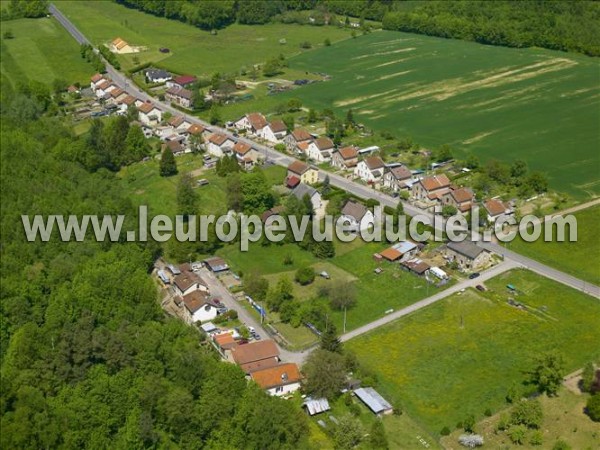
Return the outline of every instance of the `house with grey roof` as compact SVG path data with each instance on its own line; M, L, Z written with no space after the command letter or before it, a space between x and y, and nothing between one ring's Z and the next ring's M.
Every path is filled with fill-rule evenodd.
M443 252L445 259L451 263L457 263L458 267L463 271L476 271L488 264L491 258L491 253L483 248L478 246L474 242L465 240L460 242L449 242Z
M292 190L291 194L298 198L298 200L302 201L305 195L309 196L313 208L313 212L320 208L322 205L322 198L320 193L314 188L304 183L300 183Z
M342 219L345 224L345 229L352 232L365 231L374 223L374 214L366 206L353 200L348 200L348 201L341 210L341 215Z

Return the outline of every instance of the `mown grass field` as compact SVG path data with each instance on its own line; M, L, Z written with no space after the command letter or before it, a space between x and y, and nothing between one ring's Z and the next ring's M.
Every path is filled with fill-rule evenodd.
M300 43L308 40L314 47L322 45L327 37L333 42L348 38L351 32L333 26L321 27L294 25L272 24L261 26L233 25L221 30L215 35L178 21L165 19L133 10L109 1L60 1L55 4L81 31L94 44L108 43L118 36L135 46L146 46L148 50L136 54L140 62L158 62L166 68L175 72L199 75L211 75L216 72L229 73L238 71L244 66L249 67L280 55L290 56L301 52ZM134 54L118 56L125 69L133 67ZM165 54L158 51L160 47L170 48L170 53ZM280 39L286 39L285 45L279 43Z
M452 429L470 414L481 420L485 410L497 411L505 405L505 396L513 383L524 383L527 378L526 371L531 369L534 357L544 351L557 350L564 356L568 373L582 367L587 361L600 357L600 304L598 300L525 270L512 270L485 283L490 290L483 294L473 290L454 295L416 313L344 344L357 354L360 362L379 375L382 394L402 402L409 414L433 433L438 433L445 425ZM533 308L536 312L527 312L508 305L506 301L509 295L505 287L508 282L514 284L522 293L515 299ZM541 306L546 306L545 314L538 311ZM524 391L529 387L520 385Z
M35 80L50 85L56 79L61 79L70 84L77 82L88 83L90 77L94 72L93 66L80 57L78 44L56 20L48 18L38 19L21 19L2 22L2 33L9 30L14 34L14 39L2 39L0 68L2 75L8 79L13 86L20 82Z
M593 284L600 285L600 264L598 259L600 255L600 206L597 206L574 213L577 223L578 234L576 242L544 242L543 237L534 242L526 242L520 239L516 239L509 244L509 248L543 263L556 268Z
M448 143L458 150L458 157L473 153L483 159L496 158L509 162L518 158L526 159L531 169L545 171L549 174L551 187L581 199L600 194L600 162L598 124L600 120L600 82L598 59L573 54L537 49L512 49L396 32L381 31L342 42L290 59L291 69L325 72L333 76L331 81L307 86L288 94L302 98L306 105L321 109L333 106L341 114L351 107L358 120L378 130L387 130L399 136L409 136L422 145L433 148Z

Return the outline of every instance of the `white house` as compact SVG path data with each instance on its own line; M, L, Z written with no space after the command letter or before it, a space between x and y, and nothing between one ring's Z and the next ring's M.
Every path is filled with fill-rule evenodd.
M330 161L334 150L334 145L330 138L322 137L310 142L307 148L307 154L308 158L313 160L319 163L324 162Z
M175 131L180 132L184 132L188 130L192 124L192 123L187 120L182 116L178 115L170 118L168 122L168 125L172 127Z
M261 157L260 153L255 150L248 144L242 142L238 142L233 145L233 151L237 158L238 162L243 169L248 170L252 168L258 162Z
M105 81L107 81L105 77L99 73L94 74L91 78L90 86L91 90L95 92L96 88Z
M151 103L144 103L138 107L138 113L139 121L146 125L152 126L156 125L162 121L162 111Z
M167 81L172 79L172 75L168 72L164 70L160 69L148 69L145 73L146 81L149 83L164 83Z
M383 186L389 189L394 192L396 192L409 187L405 182L411 180L412 174L410 170L405 166L400 164L395 166L386 167L384 171L383 182Z
M225 135L218 133L213 133L208 139L207 148L207 152L212 155L219 158L223 157L227 153L231 153L232 149L234 145L234 141Z
M497 199L490 199L484 202L484 207L487 212L487 219L489 223L493 223L501 217L507 216L513 214L514 211L512 209L509 205Z
M385 164L381 158L377 156L367 157L363 160L359 162L354 170L354 175L364 181L368 183L374 183L378 182L382 179L385 166Z
M266 125L262 130L260 136L264 139L268 141L273 143L277 143L281 141L285 137L287 133L287 127L283 121L279 120L274 120Z
M289 134L283 139L288 151L293 152L299 152L298 148L299 144L305 144L307 148L309 143L313 140L313 136L306 130L301 128L296 128Z
M183 296L182 299L182 305L184 309L184 317L187 323L203 322L210 321L216 318L218 314L218 306L215 302L211 301L207 293L197 290Z
M283 363L276 366L258 370L251 372L249 377L263 389L272 396L285 396L294 392L300 388L302 379L296 363Z
M299 183L292 191L292 195L298 198L298 200L302 201L305 195L308 195L311 201L313 212L320 208L322 205L322 198L320 193L314 188L303 183Z
M95 93L96 97L100 99L105 97L109 92L117 88L117 86L110 81L105 79L100 83L96 85L95 89Z
M196 77L192 75L182 75L169 80L166 83L166 88L190 88L198 81Z
M208 294L209 290L208 286L200 276L192 272L184 271L178 275L173 278L172 283L176 294L182 297L192 292L199 290Z
M242 117L235 122L234 123L234 127L241 130L245 130L249 133L261 136L262 131L267 125L267 120L262 114L258 113L250 113Z
M350 199L341 210L341 215L342 219L346 225L345 228L354 232L367 230L374 222L374 215L370 210L363 205Z

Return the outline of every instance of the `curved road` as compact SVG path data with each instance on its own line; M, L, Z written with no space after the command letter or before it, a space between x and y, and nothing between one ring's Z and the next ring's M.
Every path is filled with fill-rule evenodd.
M514 252L492 242L478 242L480 246L504 257L504 262L485 272L476 280L465 280L439 293L342 335L341 340L346 341L427 306L467 287L471 287L509 269L522 266L539 274L596 297L600 299L600 287L584 281ZM196 117L174 108L167 103L158 100L137 87L130 79L106 62L107 73L112 80L126 91L144 101L148 101L175 115L182 115L190 122L202 125L210 131L224 134L234 141L240 141L249 145L268 159L279 165L286 167L296 159L291 156L283 154L271 148L246 138L237 136L222 128L214 126ZM382 205L396 207L398 200L390 196L336 174L319 172L319 177L322 181L328 174L331 184L363 198L378 200ZM50 4L49 11L64 28L81 44L93 44L58 10L54 4ZM405 212L411 216L421 215L433 222L434 215L403 201ZM216 279L212 279L214 288L232 308L237 302ZM303 352L291 352L281 348L283 358L288 361L301 363L310 350ZM258 329L262 329L252 315L241 313L245 309L236 307L247 323Z

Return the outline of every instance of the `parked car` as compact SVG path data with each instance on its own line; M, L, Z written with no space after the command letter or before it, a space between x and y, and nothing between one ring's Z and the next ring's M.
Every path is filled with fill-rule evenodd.
M486 291L486 288L482 285L478 285L477 284L476 289L483 292L484 291Z
M329 280L330 278L330 276L328 272L324 271L321 271L319 275L323 278Z
M469 275L469 279L474 279L479 277L480 275L480 273L476 272Z
M256 334L256 331L254 327L249 326L247 327L251 335L252 334Z

